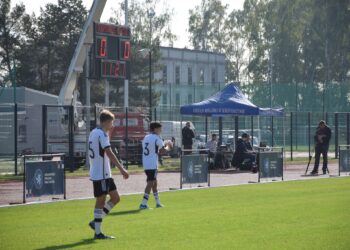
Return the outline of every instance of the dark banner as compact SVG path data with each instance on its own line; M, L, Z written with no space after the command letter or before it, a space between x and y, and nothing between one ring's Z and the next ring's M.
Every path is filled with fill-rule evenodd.
M259 166L260 178L264 178L281 177L283 176L283 153L281 152L260 152L259 155Z
M30 197L34 196L35 197L43 195L64 195L64 166L63 161L38 161L36 162L26 162L25 166L26 170L26 196Z
M181 176L183 185L184 184L199 183L203 183L208 182L208 160L207 155L199 154L195 154L191 155L183 155L182 158L181 164L182 172L182 176Z
M348 149L340 149L339 154L339 172L350 172L350 150Z

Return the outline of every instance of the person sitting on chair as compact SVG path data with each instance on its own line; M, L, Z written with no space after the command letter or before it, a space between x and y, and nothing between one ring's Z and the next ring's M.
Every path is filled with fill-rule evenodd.
M245 166L249 166L249 169L255 168L256 164L256 155L252 150L252 149L250 142L249 143L250 137L247 133L242 133L241 138L237 141L236 146L236 147L232 161L232 165L237 167L242 166L243 162Z

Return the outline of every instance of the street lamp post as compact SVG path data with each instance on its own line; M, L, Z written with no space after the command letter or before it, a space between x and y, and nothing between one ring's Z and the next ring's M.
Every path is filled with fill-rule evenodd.
M152 53L150 48L149 53L149 109L150 121L152 121Z
M155 12L153 8L151 8L148 10L148 14L150 25L149 50L149 112L150 122L152 119L152 19L155 15Z
M142 49L138 51L141 55L144 59L145 58L148 56L149 62L149 86L148 91L149 89L149 96L148 94L149 100L148 99L149 105L149 116L150 122L152 119L152 19L155 15L155 13L153 9L151 7L148 11L148 15L150 23L150 29L149 44L149 48Z

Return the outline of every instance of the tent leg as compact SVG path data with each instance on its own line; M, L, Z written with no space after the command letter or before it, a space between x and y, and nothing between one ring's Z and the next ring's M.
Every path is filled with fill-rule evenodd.
M239 132L238 129L239 131L238 122L238 116L235 116L235 124L234 122L235 126L235 138L233 138L237 141L239 136Z
M208 138L208 116L205 116L205 141L207 144Z
M219 117L219 147L221 145L223 141L222 140L222 129L223 131L222 117Z

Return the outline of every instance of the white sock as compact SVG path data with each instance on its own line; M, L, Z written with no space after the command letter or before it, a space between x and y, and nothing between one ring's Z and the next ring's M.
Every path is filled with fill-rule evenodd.
M114 204L110 201L108 201L105 205L103 209L103 213L102 218L104 218L110 211L115 205L116 204Z
M149 198L149 194L145 193L144 192L144 196L141 204L145 206L145 204L146 206Z
M94 216L95 232L96 234L100 234L101 232L101 226L103 215L103 209L99 209L95 208L94 212Z
M155 194L154 192L154 197L158 206L159 205L162 203L160 201L158 192L156 192Z

